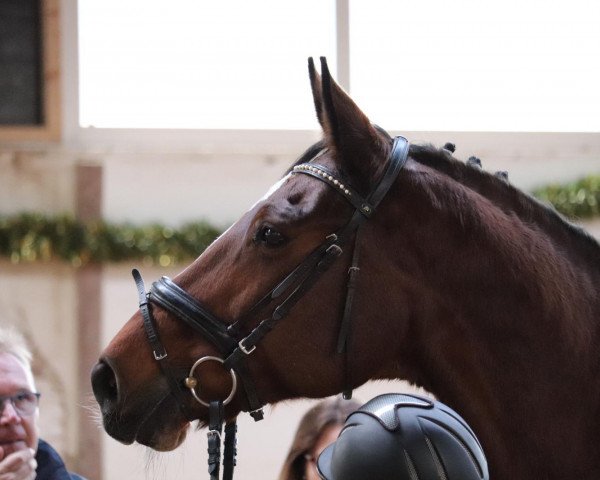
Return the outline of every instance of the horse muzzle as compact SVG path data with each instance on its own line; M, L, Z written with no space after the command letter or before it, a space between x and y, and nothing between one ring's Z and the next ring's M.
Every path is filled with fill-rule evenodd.
M165 415L165 412L180 412L174 400L168 389L166 384L159 384L147 389L143 392L124 392L120 387L117 373L108 358L102 358L93 368L91 374L92 387L102 415L104 429L112 437L121 443L128 444L135 442L148 446L159 451L168 451L177 447L184 440L189 421L176 413L174 420L171 415Z
M102 415L103 425L108 434L120 442L127 444L133 443L135 436L135 430L124 428L123 422L118 426L115 418L120 417L119 410L120 412L119 391L117 377L114 370L106 360L100 360L93 368L91 374L91 380L93 392L100 409Z

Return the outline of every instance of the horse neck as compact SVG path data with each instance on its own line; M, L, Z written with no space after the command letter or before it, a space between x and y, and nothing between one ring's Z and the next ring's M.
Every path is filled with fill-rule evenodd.
M524 222L532 224L544 231L557 247L563 249L563 255L568 255L573 263L578 264L579 268L588 268L593 272L597 273L600 266L600 248L597 241L590 235L582 229L568 222L551 207L544 205L534 198L495 176L489 174L481 169L468 166L453 157L447 151L435 149L430 146L412 145L411 150L411 156L420 163L440 172L492 202L496 207L516 216Z
M565 471L547 460L549 452L557 451L557 440L570 442L575 452L582 440L598 442L585 411L598 413L600 392L595 386L598 373L598 318L600 311L595 287L599 275L564 254L563 243L554 239L544 230L495 205L477 193L428 168L418 168L404 177L387 222L381 221L383 230L394 232L384 244L379 234L379 251L394 252L394 260L385 259L389 275L401 288L394 296L408 300L410 311L390 298L385 302L395 307L398 315L408 319L394 364L384 376L399 376L420 384L465 415L486 444L493 445L491 462L499 478L520 478L518 471L539 472L544 462L556 471ZM519 448L529 452L527 466L516 460ZM577 409L565 412L567 404L580 405ZM584 461L577 468L587 468ZM549 423L548 418L561 420Z

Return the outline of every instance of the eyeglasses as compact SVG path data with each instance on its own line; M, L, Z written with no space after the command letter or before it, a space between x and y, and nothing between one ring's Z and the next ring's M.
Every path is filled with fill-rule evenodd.
M28 416L34 413L39 403L40 393L34 392L21 392L11 396L0 396L0 414L3 412L6 405L6 401L10 401L10 402L17 413L21 416Z
M316 475L316 476L320 478L320 474L319 474L317 465L318 455L315 455L308 453L304 455L305 462L305 469L308 464L312 465L309 467ZM306 479L306 474L305 477Z

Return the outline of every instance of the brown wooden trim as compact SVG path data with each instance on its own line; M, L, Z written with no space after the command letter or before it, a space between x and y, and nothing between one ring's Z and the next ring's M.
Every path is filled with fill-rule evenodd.
M89 405L93 395L91 388L90 373L100 354L102 326L102 282L103 274L101 265L89 265L78 269L76 276L76 288L78 337L78 358L79 364L78 379L79 405ZM87 409L79 409L78 428L78 452L76 465L71 466L72 470L89 479L98 480L102 478L103 451L102 446L102 432ZM79 220L87 221L101 218L102 210L102 166L77 165L76 170L76 212Z
M0 126L0 141L59 141L61 136L61 108L60 79L61 75L60 60L60 13L59 0L42 0L42 39L44 76L43 74L44 125L38 126Z

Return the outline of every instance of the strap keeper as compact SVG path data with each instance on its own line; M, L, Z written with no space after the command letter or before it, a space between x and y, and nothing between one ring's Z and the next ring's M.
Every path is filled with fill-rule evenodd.
M146 306L150 304L150 298L149 300L150 294L149 292L145 292L143 298L140 295L139 306L139 307ZM142 292L141 292L139 293L144 293Z
M264 419L264 412L263 407L261 407L257 409L249 412L250 415L254 420L256 422Z
M221 435L219 431L215 430L209 430L207 433L207 435L210 439L212 435L218 437L219 443L221 442Z
M338 245L334 243L327 248L323 257L316 266L317 270L322 272L328 269L333 263L343 252L342 248Z

